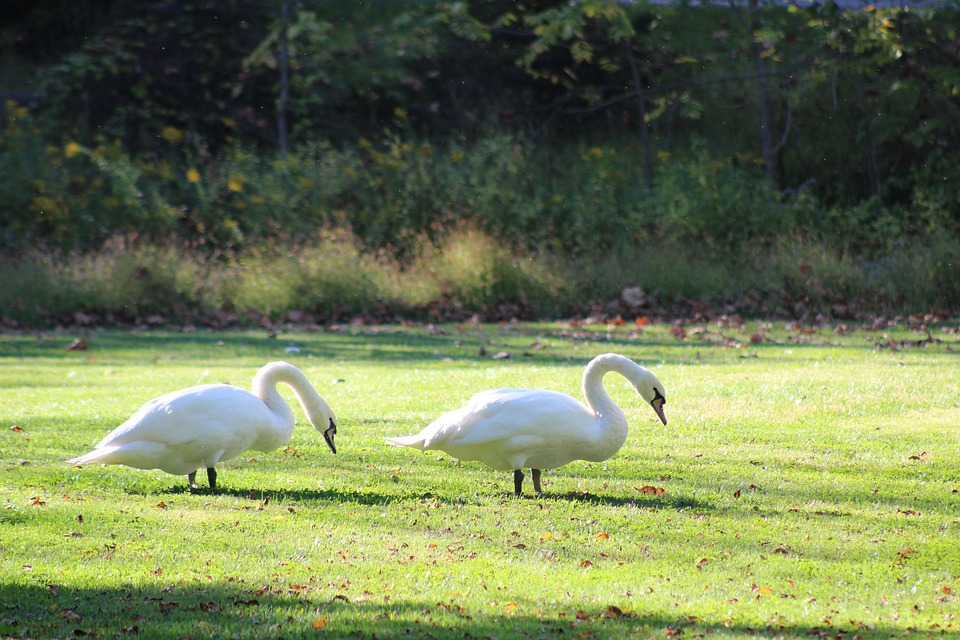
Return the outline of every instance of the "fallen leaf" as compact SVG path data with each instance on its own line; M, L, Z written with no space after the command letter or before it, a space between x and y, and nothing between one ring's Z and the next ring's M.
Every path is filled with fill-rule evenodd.
M87 349L87 342L85 338L76 338L71 344L67 346L66 350L71 351L82 351Z
M40 497L36 496L32 498L30 502L31 506L43 506L45 503Z
M16 432L21 432L25 431L20 427L16 425L15 425L11 427L10 430Z
M757 588L758 593L765 595L768 595L773 593L772 589L768 587L762 586L761 586Z
M615 606L611 605L604 611L598 616L601 618L617 618L622 617L626 614L619 608Z
M609 539L610 535L604 532L601 532L596 535L597 540L598 539Z
M583 560L580 564L580 566L584 568L588 568L593 566L592 562L588 560Z
M155 508L163 509L167 508L167 505L162 501L153 506L157 507Z
M650 485L646 485L638 489L635 487L636 490L644 494L660 496L665 494L665 489L661 487L655 487Z
M919 455L913 455L909 456L909 460L917 460L925 463L928 462L928 455L926 451L922 451Z
M738 489L738 490L734 492L733 496L735 499L739 499L741 496L741 490Z

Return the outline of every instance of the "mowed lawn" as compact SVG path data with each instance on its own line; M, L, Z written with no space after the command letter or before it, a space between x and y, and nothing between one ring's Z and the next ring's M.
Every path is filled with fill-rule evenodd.
M117 330L86 332L86 349L66 349L81 334L2 335L0 343L0 637L287 638L597 638L796 637L867 638L956 636L960 631L960 346L954 325L922 327L919 322L819 327L735 322L639 326L586 324L346 326L296 333ZM668 426L615 373L605 377L606 388L628 416L631 432L621 451L604 463L577 462L543 474L544 496L514 496L512 475L441 454L389 447L384 437L412 433L482 389L535 386L580 395L580 376L591 356L619 352L650 368L666 386ZM339 416L338 455L332 455L286 386L281 391L294 408L298 424L287 447L268 453L251 452L219 466L219 491L187 489L186 478L122 467L73 466L65 460L85 452L148 399L189 385L225 381L248 389L259 365L282 358L300 367Z

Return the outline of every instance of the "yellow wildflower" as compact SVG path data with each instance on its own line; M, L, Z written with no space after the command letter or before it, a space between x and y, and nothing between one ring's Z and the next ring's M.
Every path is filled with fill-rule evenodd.
M175 144L181 141L183 137L183 133L175 127L171 126L165 126L159 136L171 144Z
M82 150L79 144L75 142L70 142L65 146L64 152L65 158L71 158L78 154Z
M597 146L590 148L587 152L583 154L582 158L585 160L602 158L604 154L601 148Z
M242 189L242 180L237 177L231 177L228 182L228 190L235 192L240 192Z
M191 183L199 183L201 178L200 174L198 170L194 168L190 168L187 172L186 175L187 180Z

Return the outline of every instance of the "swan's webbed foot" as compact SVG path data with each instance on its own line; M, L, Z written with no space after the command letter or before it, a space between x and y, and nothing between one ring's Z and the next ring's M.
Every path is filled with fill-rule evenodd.
M532 473L532 477L534 489L537 494L542 494L541 483L541 469L531 469Z
M514 475L515 495L519 498L522 494L522 486L524 475L521 469L514 470Z

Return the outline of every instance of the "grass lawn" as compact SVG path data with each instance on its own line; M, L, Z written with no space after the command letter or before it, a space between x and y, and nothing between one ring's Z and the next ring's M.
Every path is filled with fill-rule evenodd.
M319 333L100 331L86 335L87 350L66 350L76 334L0 335L0 637L289 638L297 637L424 638L934 637L960 634L960 339L955 332L896 324L881 329L713 323L680 328L555 324L341 327ZM412 433L479 390L504 386L549 388L579 396L582 367L594 354L620 352L651 368L666 386L668 427L614 374L605 385L627 414L632 430L621 452L602 464L578 462L543 474L544 496L514 498L512 475L430 452L387 447L383 437ZM64 461L87 450L149 398L192 384L227 381L247 388L258 366L281 358L299 366L339 415L338 454L332 455L284 386L299 422L287 447L267 454L253 452L219 466L218 492L188 490L186 478L122 467L72 466Z

